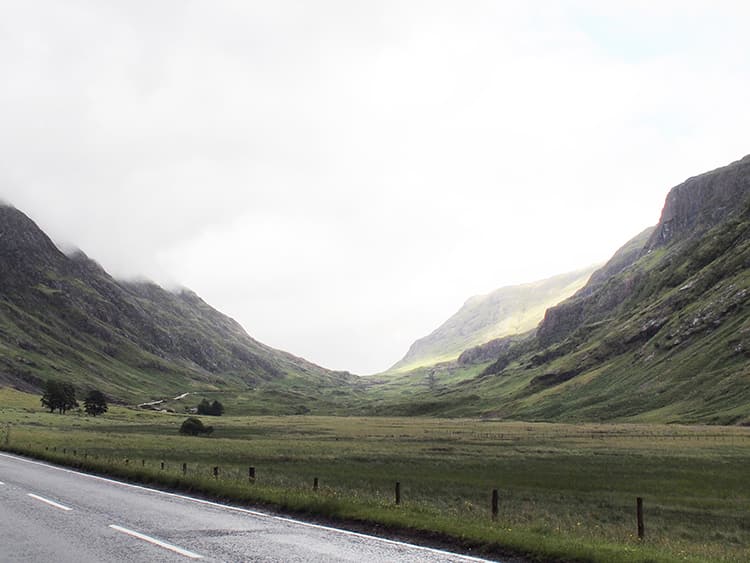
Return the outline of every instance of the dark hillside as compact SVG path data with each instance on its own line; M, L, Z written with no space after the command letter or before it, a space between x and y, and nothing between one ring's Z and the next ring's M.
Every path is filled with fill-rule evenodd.
M55 376L72 379L83 386L98 386L117 398L125 400L188 390L196 385L211 389L229 386L238 389L253 387L261 383L299 377L310 378L310 387L348 381L350 376L330 372L301 359L266 346L249 337L238 323L212 308L191 291L183 290L174 294L150 282L123 282L114 279L81 251L66 257L32 220L13 207L0 205L0 382L24 389L38 389L45 378Z

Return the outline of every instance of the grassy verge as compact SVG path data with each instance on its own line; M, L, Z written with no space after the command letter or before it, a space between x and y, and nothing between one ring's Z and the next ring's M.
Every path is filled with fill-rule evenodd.
M750 557L750 492L747 468L750 461L750 431L740 428L627 425L574 425L506 423L459 419L292 417L206 418L217 429L210 438L183 437L176 432L184 417L116 408L102 418L41 413L35 397L0 393L0 444L4 449L123 478L250 504L259 503L284 511L450 539L455 544L483 554L514 553L536 560L594 561L747 561ZM645 497L647 538L642 543L635 538L635 496ZM493 487L500 490L500 515L496 522L490 518L490 497ZM394 482L401 482L403 504L394 505ZM247 482L248 466L256 467L256 482ZM214 466L219 466L219 479L212 478ZM320 486L315 492L311 485L317 476Z

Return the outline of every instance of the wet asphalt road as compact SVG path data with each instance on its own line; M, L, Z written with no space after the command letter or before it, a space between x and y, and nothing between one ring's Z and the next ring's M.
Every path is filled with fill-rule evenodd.
M115 481L11 455L0 453L0 562L73 562L80 563L110 561L165 562L198 560L239 562L244 561L282 562L287 563L318 561L370 563L381 562L467 562L484 560L302 522L256 511L237 508Z

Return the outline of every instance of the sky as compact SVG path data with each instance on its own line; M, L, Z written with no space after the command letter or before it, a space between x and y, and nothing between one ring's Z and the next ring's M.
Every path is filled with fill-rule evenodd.
M2 2L0 25L0 197L30 215L63 249L80 248L119 279L148 278L170 288L187 287L236 320L255 338L330 368L365 374L381 371L400 359L414 340L432 331L473 295L566 272L606 260L624 242L658 220L667 191L690 176L727 164L750 152L747 101L750 90L750 6L747 2L635 1L289 1L31 2Z

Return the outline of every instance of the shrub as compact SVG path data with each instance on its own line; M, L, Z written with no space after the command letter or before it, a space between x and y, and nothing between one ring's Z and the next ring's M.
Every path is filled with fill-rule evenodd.
M181 425L179 432L186 435L197 436L201 434L210 434L214 431L212 426L205 426L200 419L193 417L189 417Z

